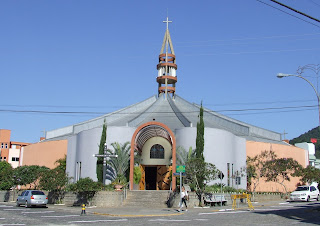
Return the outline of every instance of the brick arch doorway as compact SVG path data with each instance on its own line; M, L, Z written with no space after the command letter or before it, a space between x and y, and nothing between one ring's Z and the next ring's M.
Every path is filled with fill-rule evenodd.
M151 138L160 137L168 141L171 145L172 165L171 164L172 173L176 173L176 142L175 137L173 133L169 127L164 124L159 122L152 121L144 124L138 127L134 133L132 137L131 143L130 162L130 175L129 180L130 190L133 190L133 182L134 160L134 155L136 151L141 153L143 148L147 141ZM151 167L149 170L154 171L154 169L150 169L153 167L157 167L157 172L158 174L165 170L164 166L158 165L152 165L140 165L144 175L145 176L146 167ZM176 186L176 178L172 176L172 189L174 190Z

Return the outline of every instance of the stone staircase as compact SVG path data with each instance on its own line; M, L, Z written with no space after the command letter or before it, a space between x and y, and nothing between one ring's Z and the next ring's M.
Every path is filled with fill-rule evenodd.
M143 206L144 208L148 207L153 208L166 208L167 206L166 202L169 194L169 190L162 190L158 191L156 190L132 190L127 192L127 198L128 199L124 200L123 205L127 207L139 207Z

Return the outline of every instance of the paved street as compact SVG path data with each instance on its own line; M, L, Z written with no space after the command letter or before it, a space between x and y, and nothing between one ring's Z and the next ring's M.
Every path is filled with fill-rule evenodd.
M254 203L255 210L250 212L245 205L241 206L236 210L231 210L231 206L207 208L195 208L191 209L187 212L184 211L180 213L173 209L144 209L128 208L124 207L120 208L86 208L86 215L81 216L81 207L70 207L54 205L48 205L48 208L33 208L15 207L14 203L0 203L0 225L93 225L149 225L153 224L160 225L233 225L290 225L294 224L301 225L320 225L320 202L300 203L279 202Z

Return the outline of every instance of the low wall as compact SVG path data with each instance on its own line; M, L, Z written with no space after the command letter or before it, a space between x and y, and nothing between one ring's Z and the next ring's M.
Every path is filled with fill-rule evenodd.
M124 191L100 191L96 193L92 199L92 200L88 201L88 205L92 206L103 207L114 207L121 206L124 200ZM64 197L63 202L65 205L70 206L79 206L84 203L86 203L86 200L80 197L76 194L72 192L67 192Z
M251 195L251 201L259 202L283 200L286 200L285 197L283 198L281 193L264 193L262 194L255 194L253 198L253 195ZM199 205L199 201L198 197L195 192L189 192L189 200L187 203L189 208L190 207L198 207ZM232 201L231 196L232 195L237 193L222 193L227 201L227 204L225 205L232 205ZM176 195L174 202L172 207L175 208L179 206L180 199L180 195ZM221 195L221 193L213 193L213 195ZM203 204L204 204L203 200L202 203Z
M121 206L124 200L125 192L126 191L99 191L93 196L92 200L88 201L88 205L102 207L112 207ZM61 200L63 205L64 204L70 206L79 206L82 204L87 202L84 198L72 192L66 192L62 195L65 197ZM0 202L15 202L19 193L21 193L21 191L0 191ZM53 197L53 196L50 192L44 191L44 192L48 197L48 203L51 204L57 203L57 199Z

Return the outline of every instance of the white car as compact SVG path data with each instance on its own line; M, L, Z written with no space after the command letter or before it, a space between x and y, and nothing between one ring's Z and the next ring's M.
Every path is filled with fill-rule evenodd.
M290 201L309 201L312 199L317 199L315 200L319 201L319 192L318 188L317 183L313 183L309 186L305 185L306 186L298 186L296 190L290 194Z

